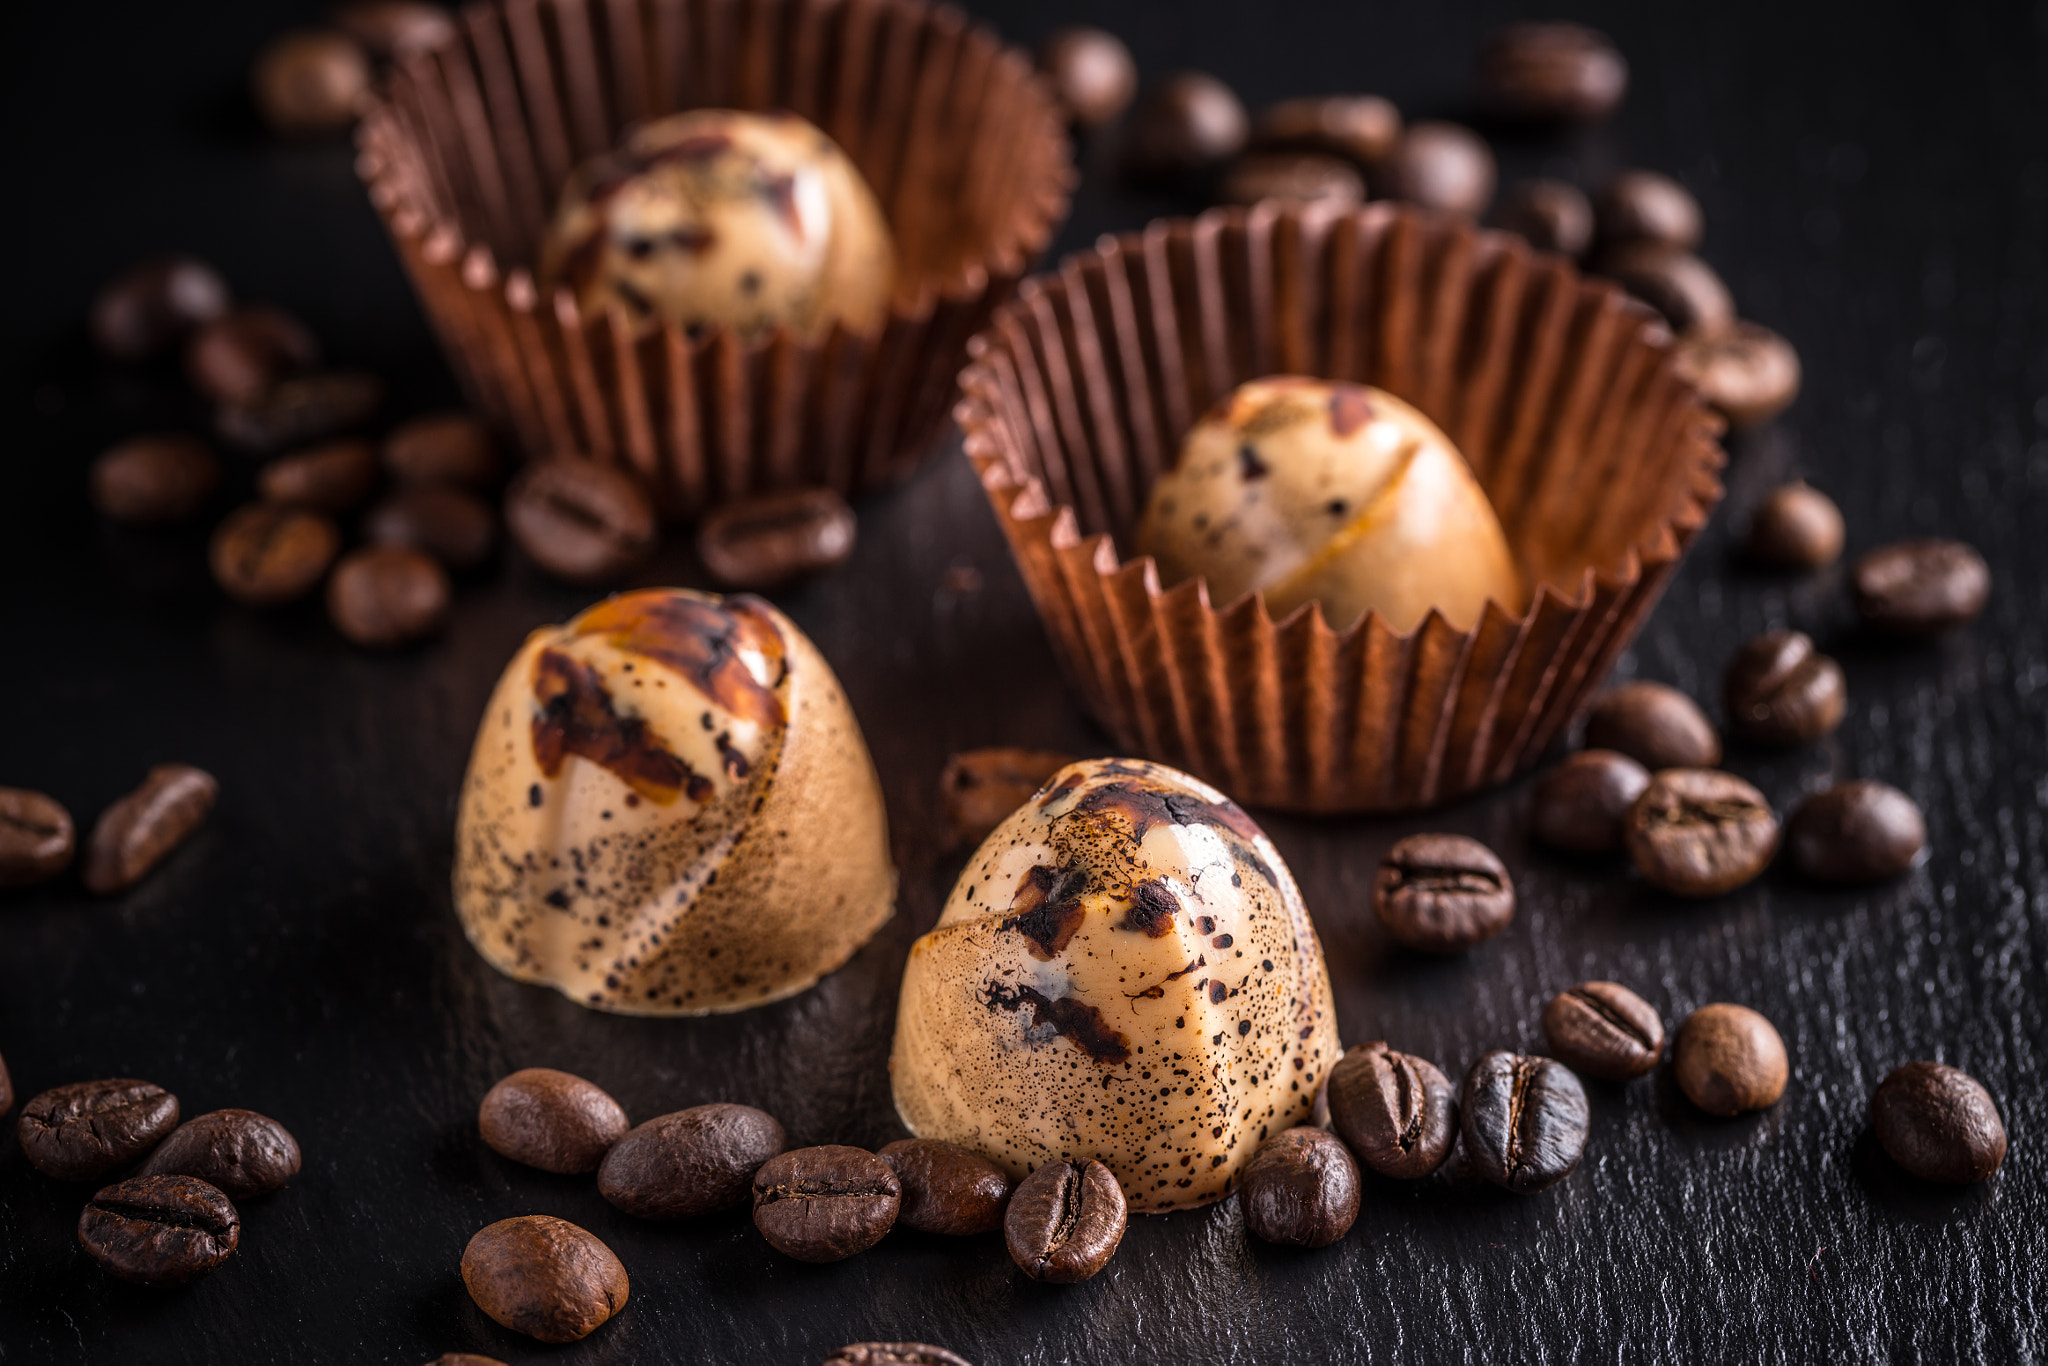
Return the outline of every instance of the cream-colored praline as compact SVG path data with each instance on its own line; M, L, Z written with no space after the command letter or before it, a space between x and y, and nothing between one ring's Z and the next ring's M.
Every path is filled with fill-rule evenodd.
M1211 603L1220 608L1256 590L1277 621L1309 601L1319 601L1327 624L1340 631L1372 611L1397 633L1411 632L1433 608L1458 630L1476 627L1488 599L1512 614L1526 605L1527 593L1495 511L1460 453L1443 433L1414 407L1376 387L1279 375L1242 384L1189 431L1174 467L1155 482L1136 535L1138 552L1153 557L1165 584L1205 576Z
M1116 1175L1132 1210L1164 1212L1222 1199L1262 1139L1305 1120L1328 1069L1339 1056L1328 970L1297 886L1273 845L1245 813L1216 790L1176 770L1138 760L1109 758L1069 764L991 834L961 875L935 928L912 945L903 980L891 1069L896 1108L913 1135L967 1145L1020 1177L1051 1160L1101 1160Z
M567 286L587 313L614 306L643 327L667 321L687 330L722 324L750 339L784 324L801 335L818 335L838 321L855 330L875 331L885 320L895 269L890 229L860 172L827 134L797 115L711 109L669 116L635 128L619 148L579 166L567 183L543 248L540 274L543 287Z
M845 962L892 914L895 884L879 782L857 722L829 665L795 624L760 598L650 588L609 598L560 626L534 631L505 670L483 716L462 789L453 880L455 907L471 943L493 965L516 979L553 986L582 1005L631 1015L691 1015L748 1008L802 991Z

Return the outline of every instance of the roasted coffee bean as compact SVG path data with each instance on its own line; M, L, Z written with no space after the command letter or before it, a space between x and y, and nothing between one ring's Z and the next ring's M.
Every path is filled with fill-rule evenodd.
M1483 104L1501 117L1550 122L1592 122L1606 117L1623 101L1628 85L1628 65L1620 52L1604 34L1577 24L1562 22L1519 22L1494 32L1481 47L1477 78Z
M141 1158L178 1125L178 1099L154 1083L133 1079L117 1078L69 1084L44 1091L26 1103L17 1125L17 1135L25 1157L41 1172L58 1180L94 1181Z
M875 1342L854 1344L840 1348L824 1361L822 1366L974 1366L968 1360L947 1349L923 1343L899 1342L888 1343Z
M281 1190L301 1170L302 1154L294 1137L276 1120L247 1109L225 1109L203 1114L181 1124L152 1151L137 1174L141 1176L190 1176L208 1183L237 1201Z
M1723 700L1732 731L1761 744L1794 745L1828 735L1840 725L1847 704L1846 679L1837 661L1817 651L1811 638L1798 631L1771 631L1753 638L1732 659L1725 674Z
M895 1223L901 1203L902 1185L893 1168L871 1151L843 1145L825 1145L780 1153L763 1164L753 1178L754 1223L772 1247L795 1259L819 1263L843 1260L875 1245Z
M1782 1096L1790 1071L1783 1041L1771 1022L1758 1012L1737 1004L1715 1003L1694 1011L1680 1027L1673 1046L1674 1073L1681 1089L1696 1106L1710 1114L1725 1117L1773 1106Z
M493 1085L481 1101L477 1119L483 1141L502 1157L551 1172L570 1174L597 1171L610 1149L629 1133L630 1126L625 1110L607 1092L581 1077L555 1069L529 1068L514 1072Z
M231 302L227 285L213 269L195 258L173 255L145 261L116 277L95 298L90 315L90 331L101 352L118 359L139 360L161 353L199 327L225 313Z
M445 1353L429 1362L425 1366L507 1366L501 1360L471 1353L457 1352Z
M378 59L389 60L434 48L453 39L458 32L453 17L441 6L416 0L359 0L336 7L330 16L337 27Z
M0 1117L3 1117L12 1110L14 1099L14 1092L12 1080L5 1063L4 1057L0 1057Z
M308 509L260 503L245 506L230 514L215 530L208 553L215 580L231 597L253 606L277 606L305 596L318 586L340 549L341 537L333 522L323 514Z
M1445 1161L1457 1136L1457 1094L1444 1074L1428 1060L1392 1050L1382 1040L1350 1048L1332 1069L1326 1089L1330 1123L1360 1161L1382 1176L1413 1181L1430 1175Z
M1492 199L1497 174L1493 152L1479 136L1462 126L1446 122L1428 121L1409 126L1375 181L1374 189L1396 199L1468 217L1479 217Z
M477 496L452 485L424 484L400 488L377 504L363 517L363 535L373 543L403 546L428 554L454 572L479 568L491 557L497 538L496 516L490 506Z
M1967 1183L1986 1181L2002 1164L2007 1148L2007 1135L1994 1100L1981 1084L1961 1070L1933 1061L1915 1061L1895 1069L1876 1089L1871 1102L1871 1120L1878 1142L1892 1159L1912 1174L1928 1181Z
M268 503L298 505L330 513L348 512L361 504L375 487L379 472L375 450L368 441L346 437L272 460L261 469L256 479L259 496Z
M1002 1226L1004 1212L1013 1184L1008 1174L980 1154L961 1146L936 1140L912 1139L891 1142L877 1154L897 1173L902 1191L898 1222L919 1231L936 1234L967 1235L991 1232Z
M1582 257L1592 242L1593 216L1590 204L1583 192L1567 182L1541 178L1518 181L1508 192L1496 218L1500 228L1518 234L1539 250L1553 251L1575 259Z
M1102 1162L1090 1160L1081 1165L1057 1159L1041 1166L1016 1187L1003 1220L1006 1246L1015 1263L1034 1280L1065 1284L1086 1280L1101 1271L1115 1253L1127 1225L1127 1204L1115 1177Z
M1373 904L1380 920L1398 941L1411 948L1434 954L1465 950L1501 932L1511 920L1515 909L1514 889L1504 865L1486 846L1467 837L1448 834L1419 834L1402 839L1390 849L1379 865Z
M654 506L633 478L616 469L577 459L557 459L530 464L508 490L505 514L509 529L527 555L549 574L574 583L598 583L621 575L644 559L654 547L658 530Z
M1638 995L1618 983L1589 980L1560 993L1547 1004L1542 1017L1544 1032L1556 1057L1577 1073L1607 1081L1625 1081L1647 1074L1661 1057L1665 1033L1657 1012Z
M190 765L171 763L152 766L141 785L103 812L87 840L82 868L82 881L89 891L103 896L124 890L136 883L195 832L206 819L218 795L218 784L211 774Z
M401 424L384 439L383 461L394 477L408 483L451 483L475 489L489 488L499 477L500 463L497 447L488 429L476 417L460 411L425 415Z
M1167 181L1197 176L1236 156L1248 142L1248 119L1242 103L1227 85L1207 74L1190 72L1177 75L1148 90L1140 100L1129 133L1126 155L1130 172L1144 180Z
M185 362L189 382L205 397L218 404L243 403L258 398L286 378L306 372L319 363L319 346L310 332L289 314L269 306L246 306L227 313L203 326L186 345Z
M1532 789L1529 810L1531 835L1541 843L1574 853L1611 853L1623 847L1623 824L1634 802L1648 786L1651 775L1640 763L1614 750L1589 749L1571 755L1540 777Z
M240 1225L238 1212L227 1195L203 1180L183 1175L144 1175L99 1189L80 1217L77 1233L79 1244L106 1272L122 1280L153 1287L172 1287L187 1284L221 1264L238 1246Z
M1701 259L1683 250L1649 242L1630 242L1600 255L1596 269L1661 315L1674 333L1681 336L1722 337L1736 324L1734 299L1716 272Z
M1594 206L1598 238L1607 245L1641 241L1689 252L1698 246L1703 236L1703 216L1697 199L1676 180L1655 171L1633 170L1618 175L1598 196Z
M1255 127L1255 140L1258 146L1320 151L1363 165L1376 163L1391 153L1399 140L1404 124L1394 103L1373 94L1291 98L1268 107L1260 114Z
M1098 28L1074 27L1057 30L1039 49L1038 65L1072 122L1084 128L1095 128L1113 121L1129 106L1137 87L1137 70L1127 46L1113 35Z
M1348 162L1324 154L1309 152L1253 152L1240 157L1226 172L1218 188L1218 198L1225 203L1249 205L1268 199L1339 206L1355 205L1365 199L1365 183L1357 170Z
M1851 582L1856 609L1866 623L1901 637L1927 637L1969 622L1982 611L1990 590L1990 572L1982 556L1967 544L1951 540L1925 538L1888 544L1861 557L1851 568Z
M1465 1153L1475 1169L1488 1180L1518 1194L1534 1193L1557 1183L1574 1169L1583 1155L1589 1123L1588 1103L1579 1080L1566 1066L1547 1058L1496 1051L1482 1055L1467 1075L1461 1098L1462 1131Z
M251 91L259 113L274 132L288 136L313 136L347 130L370 86L370 70L362 49L351 38L335 32L294 31L275 39L259 55L251 72Z
M71 864L76 848L75 826L67 810L50 796L33 790L0 787L0 888L28 886L56 876ZM0 1114L8 1107L0 1106Z
M1818 569L1834 563L1841 554L1845 538L1845 524L1840 510L1829 497L1800 480L1775 488L1760 505L1752 521L1745 544L1745 553L1757 562L1789 568Z
M326 599L330 620L347 640L366 649L392 649L421 640L440 631L446 625L452 592L446 573L436 561L418 551L397 545L375 545L355 550L340 560L327 584Z
M119 522L141 525L174 523L189 518L203 507L220 484L220 461L203 441L180 434L136 436L110 447L94 460L90 474L90 495L94 506L102 515Z
M1638 870L1651 885L1688 898L1718 896L1750 882L1767 867L1778 846L1779 823L1761 793L1734 775L1707 769L1674 768L1656 772L1624 823L1625 844Z
M701 522L697 534L697 553L714 577L727 587L765 591L843 564L853 551L857 524L854 511L837 491L820 487L763 495L714 508Z
M1810 796L1793 814L1786 825L1785 842L1795 867L1811 878L1836 883L1868 883L1892 878L1911 868L1925 847L1927 834L1922 812L1908 795L1886 784L1866 780L1843 783Z
M1778 414L1796 398L1803 378L1797 353L1784 338L1759 324L1739 319L1730 330L1716 334L1692 334L1679 338L1674 357L1675 372L1698 389L1704 399L1738 429L1753 428Z
M1300 1126L1283 1131L1262 1143L1239 1175L1238 1194L1248 1231L1266 1242L1319 1249L1341 1239L1354 1223L1360 1203L1360 1177L1354 1158L1337 1136L1314 1126Z
M977 844L1042 788L1058 770L1076 761L1074 756L1058 751L1008 747L998 747L959 752L950 757L939 783L945 811L944 835L947 850Z
M262 454L305 445L358 428L374 417L384 400L384 383L372 375L355 372L332 372L286 380L248 401L225 405L216 414L216 434L228 444L253 453Z
M1585 738L1586 747L1613 750L1634 759L1653 771L1665 768L1710 768L1721 762L1721 740L1702 710L1687 695L1664 684L1638 680L1613 688L1596 699L1586 719Z
M585 1337L626 1307L630 1290L628 1275L611 1249L594 1235L567 1220L543 1215L529 1215L502 1220L480 1230L465 1247L460 1268L465 1285L478 1308L500 1325L548 1343L568 1343Z
M769 1114L749 1106L718 1103L697 1106L651 1119L634 1128L612 1146L598 1169L598 1190L605 1199L628 1214L647 1219L694 1218L739 1207L751 1199L754 1176L763 1164L785 1149L786 1137L782 1126Z

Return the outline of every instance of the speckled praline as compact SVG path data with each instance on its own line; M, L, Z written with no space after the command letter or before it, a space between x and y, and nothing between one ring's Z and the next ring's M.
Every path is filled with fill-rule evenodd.
M1020 1177L1048 1162L1100 1160L1115 1174L1133 1211L1164 1211L1222 1199L1263 1139L1305 1120L1338 1048L1329 980L1317 937L1293 879L1271 843L1247 815L1215 790L1173 769L1136 760L1107 758L1068 765L992 833L964 870L935 929L913 944L905 970L891 1068L897 1110L913 1134L971 1147Z
M794 624L761 599L651 588L607 599L565 624L533 632L502 675L483 718L465 779L456 835L455 905L472 944L496 967L517 979L551 985L581 1004L624 1014L679 1015L735 1010L792 995L841 965L891 915L895 885L879 783L859 727L828 664Z

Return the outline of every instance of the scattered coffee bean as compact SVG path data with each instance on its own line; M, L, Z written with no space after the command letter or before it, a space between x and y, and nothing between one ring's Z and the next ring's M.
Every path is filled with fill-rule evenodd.
M14 1101L14 1092L12 1080L5 1063L4 1057L0 1057L0 1118L11 1111Z
M1656 772L1624 824L1625 843L1639 871L1654 887L1687 897L1716 897L1750 882L1767 867L1778 846L1779 823L1761 793L1734 775L1707 769L1674 768Z
M278 458L263 466L257 476L257 491L263 502L298 505L329 513L348 512L361 504L375 487L379 473L375 450L368 441L346 437Z
M389 60L434 48L455 38L458 29L451 14L441 6L416 0L360 0L334 8L331 17L336 26L378 59Z
M1649 784L1650 774L1640 763L1615 750L1589 749L1571 755L1540 777L1532 789L1529 809L1531 835L1545 845L1575 853L1612 853L1623 846L1623 825L1631 806Z
M155 1084L135 1079L117 1078L67 1084L42 1092L26 1103L16 1128L22 1152L39 1171L58 1180L85 1181L98 1179L141 1158L177 1126L180 1111L177 1098Z
M1628 65L1620 52L1604 34L1577 24L1561 22L1520 22L1494 32L1481 47L1477 77L1483 104L1502 117L1549 122L1592 122L1606 117L1623 101L1628 85Z
M211 267L193 257L163 256L139 264L112 280L93 301L89 322L94 341L102 352L119 360L139 360L161 353L199 327L225 313L231 303L227 285Z
M487 428L476 418L462 411L424 415L401 424L384 439L383 461L394 477L406 483L448 482L478 490L495 484L501 468L497 446Z
M260 53L251 74L251 91L260 114L273 131L288 136L312 136L343 131L353 123L358 105L370 87L370 71L363 52L353 40L341 34L315 31L296 31L277 38Z
M1850 570L1855 607L1865 622L1891 634L1904 637L1927 637L1969 622L1982 611L1990 590L1989 566L1975 549L1959 541L1925 538L1888 544L1861 557Z
M445 1353L429 1362L425 1366L507 1366L501 1360L471 1353L459 1352Z
M480 567L490 558L497 540L496 516L490 506L475 495L452 485L424 484L399 488L372 508L364 517L363 534L372 543L405 546L431 556L452 571L461 572Z
M1845 538L1845 524L1840 510L1829 497L1800 480L1775 488L1761 504L1751 524L1744 548L1748 556L1757 562L1789 568L1816 569L1832 564L1841 554Z
M934 1234L967 1235L991 1232L1002 1226L1004 1212L1013 1184L1008 1174L980 1154L961 1146L936 1140L912 1139L891 1142L877 1154L898 1174L902 1194L898 1222L913 1229Z
M945 811L945 849L976 845L1035 794L1060 769L1076 761L1074 756L1058 751L1008 747L998 747L959 752L950 757L939 783Z
M843 1145L825 1145L780 1153L763 1164L753 1178L754 1223L772 1247L795 1259L819 1263L843 1260L875 1245L895 1223L901 1203L902 1185L892 1167L871 1151Z
M1649 242L1631 242L1602 253L1596 265L1599 273L1610 278L1634 297L1651 306L1666 321L1674 333L1683 336L1718 337L1727 334L1736 322L1734 299L1716 272L1701 259L1683 250Z
M1240 153L1248 140L1248 119L1242 103L1226 84L1204 73L1181 73L1148 90L1139 103L1129 133L1126 156L1130 172L1144 180L1167 181L1199 176Z
M345 638L364 649L392 649L421 640L440 631L446 625L452 591L446 574L438 562L418 551L398 545L374 545L351 552L339 561L327 584L326 599L330 620Z
M249 305L229 312L200 328L186 345L185 362L189 382L207 399L222 404L252 402L285 379L312 369L319 361L319 346L310 332L294 318L277 308Z
M1137 87L1137 70L1127 46L1113 35L1098 28L1074 27L1056 31L1040 48L1037 62L1072 121L1083 128L1095 128L1113 121L1129 106Z
M1445 1075L1429 1060L1391 1050L1383 1040L1351 1047L1332 1069L1326 1090L1330 1123L1360 1161L1382 1176L1413 1181L1430 1175L1445 1161L1457 1136L1458 1112L1456 1093Z
M1331 156L1310 152L1253 152L1240 157L1226 172L1218 188L1218 198L1225 203L1249 205L1268 199L1339 206L1355 205L1365 199L1365 183L1352 164Z
M181 1175L145 1175L100 1189L81 1215L76 1233L81 1246L106 1272L122 1280L155 1288L186 1285L221 1264L238 1247L240 1216L228 1196L203 1180Z
M110 447L94 460L90 473L90 497L95 508L110 520L139 525L156 525L183 521L201 510L217 488L222 474L219 460L203 441L182 434L136 436Z
M1782 1039L1770 1021L1758 1012L1739 1005L1716 1002L1694 1011L1681 1026L1673 1046L1674 1070L1679 1087L1698 1108L1723 1118L1775 1105L1784 1092L1790 1068Z
M627 1272L607 1245L589 1232L566 1220L544 1215L529 1215L502 1220L480 1230L468 1243L461 1260L461 1278L478 1307L500 1325L548 1343L567 1343L584 1338L623 1309L631 1291Z
M1481 1056L1467 1076L1461 1097L1462 1133L1465 1151L1474 1168L1489 1181L1519 1194L1535 1193L1559 1182L1575 1168L1584 1153L1589 1121L1588 1103L1579 1080L1566 1066L1547 1058L1496 1051Z
M853 551L857 525L854 511L837 491L820 487L770 494L723 505L709 513L700 524L696 540L699 556L715 578L728 587L765 591L843 564Z
M1300 1126L1282 1131L1261 1145L1239 1175L1238 1193L1248 1231L1266 1242L1318 1249L1340 1240L1356 1220L1360 1201L1360 1176L1352 1155L1338 1137L1319 1127Z
M1665 1033L1657 1012L1644 999L1617 983L1589 980L1560 993L1547 1004L1542 1017L1542 1026L1555 1056L1575 1072L1604 1081L1625 1081L1647 1074L1661 1057Z
M1737 429L1753 428L1778 414L1796 398L1801 382L1801 367L1796 351L1780 335L1756 323L1738 319L1731 330L1717 334L1693 334L1679 338L1673 361L1677 375L1700 390L1702 397Z
M1012 1196L1004 1220L1005 1243L1014 1262L1032 1279L1061 1284L1078 1283L1099 1273L1114 1255L1127 1225L1127 1204L1115 1177L1103 1163L1091 1160L1079 1165L1057 1159L1041 1166L1021 1183Z
M260 454L301 446L356 429L374 417L384 398L384 385L376 376L354 372L332 372L283 381L264 393L245 402L225 405L216 414L216 435L233 447Z
M1319 151L1344 158L1356 164L1369 165L1389 156L1399 141L1403 125L1399 111L1392 102L1373 94L1291 98L1266 108L1259 116L1254 132L1258 146Z
M885 1343L876 1342L854 1344L840 1348L824 1361L822 1366L974 1366L970 1361L947 1349L928 1344L903 1342Z
M1847 702L1846 679L1837 661L1817 650L1811 638L1798 631L1766 631L1746 644L1731 660L1724 678L1724 704L1733 732L1761 744L1794 745L1824 736L1840 726Z
M1387 160L1374 188L1393 198L1467 217L1482 215L1493 195L1497 169L1492 151L1478 135L1459 125L1436 120L1410 125Z
M1603 243L1646 242L1686 252L1698 247L1703 235L1703 215L1697 199L1674 178L1650 170L1631 170L1618 176L1598 195L1594 208L1598 236Z
M1686 694L1661 683L1634 681L1615 687L1596 699L1586 719L1585 738L1586 747L1613 750L1634 759L1653 771L1665 768L1710 768L1721 762L1721 740L1702 710Z
M153 1150L138 1172L139 1176L183 1176L196 1178L217 1188L234 1200L241 1200L272 1193L284 1187L301 1170L302 1154L294 1137L276 1120L247 1109L225 1109L200 1115L179 1125Z
M754 1175L767 1160L784 1150L786 1139L782 1126L771 1116L750 1106L719 1103L698 1106L650 1119L631 1130L611 1147L598 1170L598 1191L607 1201L630 1215L646 1219L696 1218L745 1205L752 1195Z
M218 795L218 784L211 774L190 765L171 763L152 766L141 785L103 812L87 840L81 876L87 890L99 895L113 894L134 885L197 830L211 810Z
M631 477L616 469L582 460L558 459L530 464L508 490L505 514L510 531L527 555L549 574L574 583L597 583L620 576L644 559L653 550L658 530L654 505Z
M1496 218L1500 228L1518 234L1539 250L1553 251L1575 259L1582 257L1592 242L1593 216L1589 201L1581 191L1567 182L1542 178L1518 181L1508 192Z
M1911 867L1925 848L1927 835L1922 812L1908 795L1886 784L1865 780L1843 783L1810 796L1793 814L1786 825L1785 841L1795 867L1807 876L1823 881L1841 883L1869 883L1896 877Z
M29 886L56 876L71 864L76 848L75 826L67 810L51 797L34 790L0 787L0 888ZM8 1107L0 1106L0 1114Z
M1373 902L1380 921L1400 943L1432 954L1462 951L1498 934L1511 921L1515 907L1514 887L1503 864L1486 846L1467 837L1448 834L1419 834L1402 839L1390 849L1379 865Z
M1926 1180L1950 1183L1970 1183L1985 1181L2001 1167L2007 1148L2007 1135L1994 1100L1982 1085L1961 1070L1933 1061L1914 1061L1896 1069L1876 1088L1871 1105L1872 1124L1879 1143L1891 1158L1913 1175Z
M305 596L319 584L340 549L341 537L333 522L323 514L308 509L259 503L247 505L230 514L215 530L208 553L215 580L231 597L253 606L278 606Z
M555 1173L571 1174L597 1171L610 1149L625 1137L631 1127L624 1109L607 1092L581 1077L551 1068L526 1068L510 1074L491 1087L479 1105L478 1122L483 1141L498 1154L513 1161Z

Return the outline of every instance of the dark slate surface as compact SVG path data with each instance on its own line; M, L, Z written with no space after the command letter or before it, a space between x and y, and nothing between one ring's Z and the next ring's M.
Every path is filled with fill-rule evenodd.
M461 941L446 891L454 795L472 727L494 675L526 630L584 602L517 563L464 588L449 638L398 660L351 654L312 609L262 617L221 602L204 578L200 534L133 535L95 523L79 496L86 459L117 434L190 419L170 378L94 364L79 321L94 284L126 258L174 244L222 261L239 292L301 311L339 357L391 375L402 412L449 399L452 389L340 147L277 148L256 133L239 94L245 60L264 36L315 6L223 3L12 6L0 25L5 471L0 501L0 781L48 789L86 820L160 759L191 760L219 774L225 796L207 832L138 890L102 903L67 882L0 902L0 1044L23 1094L86 1076L141 1074L177 1090L189 1111L250 1105L286 1121L308 1154L292 1189L249 1206L242 1252L193 1290L152 1294L100 1277L71 1242L83 1191L44 1180L0 1139L0 1362L417 1361L459 1347L517 1360L812 1362L845 1340L906 1336L946 1342L980 1362L1411 1360L2016 1360L2047 1355L2048 1052L2048 638L2048 9L2022 3L1943 9L1749 0L1704 10L1603 3L1576 8L1621 39L1637 71L1634 97L1612 127L1576 140L1515 142L1510 163L1597 179L1635 161L1679 173L1706 202L1710 255L1750 313L1792 336L1807 362L1807 392L1779 426L1736 447L1729 501L1622 669L1712 695L1727 655L1748 632L1790 623L1815 632L1846 664L1853 702L1837 736L1789 756L1732 755L1780 804L1836 776L1883 777L1926 806L1934 851L1923 869L1872 892L1820 892L1781 874L1711 905L1671 904L1609 864L1565 862L1527 847L1514 789L1423 820L1269 822L1322 927L1347 1041L1384 1036L1459 1073L1481 1050L1537 1044L1540 1002L1585 975L1631 982L1675 1021L1705 1000L1746 1001L1778 1022L1794 1062L1791 1090L1772 1112L1724 1123L1694 1113L1665 1078L1597 1089L1589 1159L1562 1187L1522 1200L1446 1177L1409 1189L1376 1184L1345 1242L1305 1256L1248 1243L1235 1204L1137 1222L1107 1275L1065 1290L1025 1281L993 1238L953 1242L902 1233L855 1262L820 1269L779 1259L738 1215L693 1228L640 1225L604 1205L590 1183L511 1167L475 1139L475 1101L507 1069L545 1063L592 1076L639 1117L719 1097L768 1106L802 1143L896 1137L884 1069L900 958L938 909L955 867L930 852L935 775L950 749L999 741L1101 749L1068 695L966 469L951 453L904 489L868 501L855 562L784 602L840 669L881 766L905 871L901 914L846 970L797 1000L724 1020L656 1022L604 1018L496 976ZM1199 63L1239 83L1250 100L1327 89L1382 89L1411 112L1459 108L1474 40L1507 6L1126 3L1099 8L1152 72ZM1896 650L1854 631L1839 576L1758 577L1732 562L1729 530L1766 486L1806 472L1842 502L1855 550L1910 532L1963 534L1991 556L1999 586L1983 621L1934 647ZM545 1350L496 1328L469 1304L454 1267L475 1228L521 1211L567 1215L612 1243L634 1276L630 1308L582 1346ZM1509 933L1464 959L1427 963L1392 949L1365 907L1375 857L1398 835L1434 824L1480 834L1514 866L1523 910ZM1866 1096L1894 1064L1932 1055L1968 1068L1999 1098L2013 1141L2006 1169L1986 1187L1950 1192L1909 1181L1874 1148ZM1065 246L1171 206L1109 190L1097 149ZM988 17L1030 40L1083 6L989 0ZM946 586L951 565L980 570L978 593ZM693 579L679 550L648 581Z

